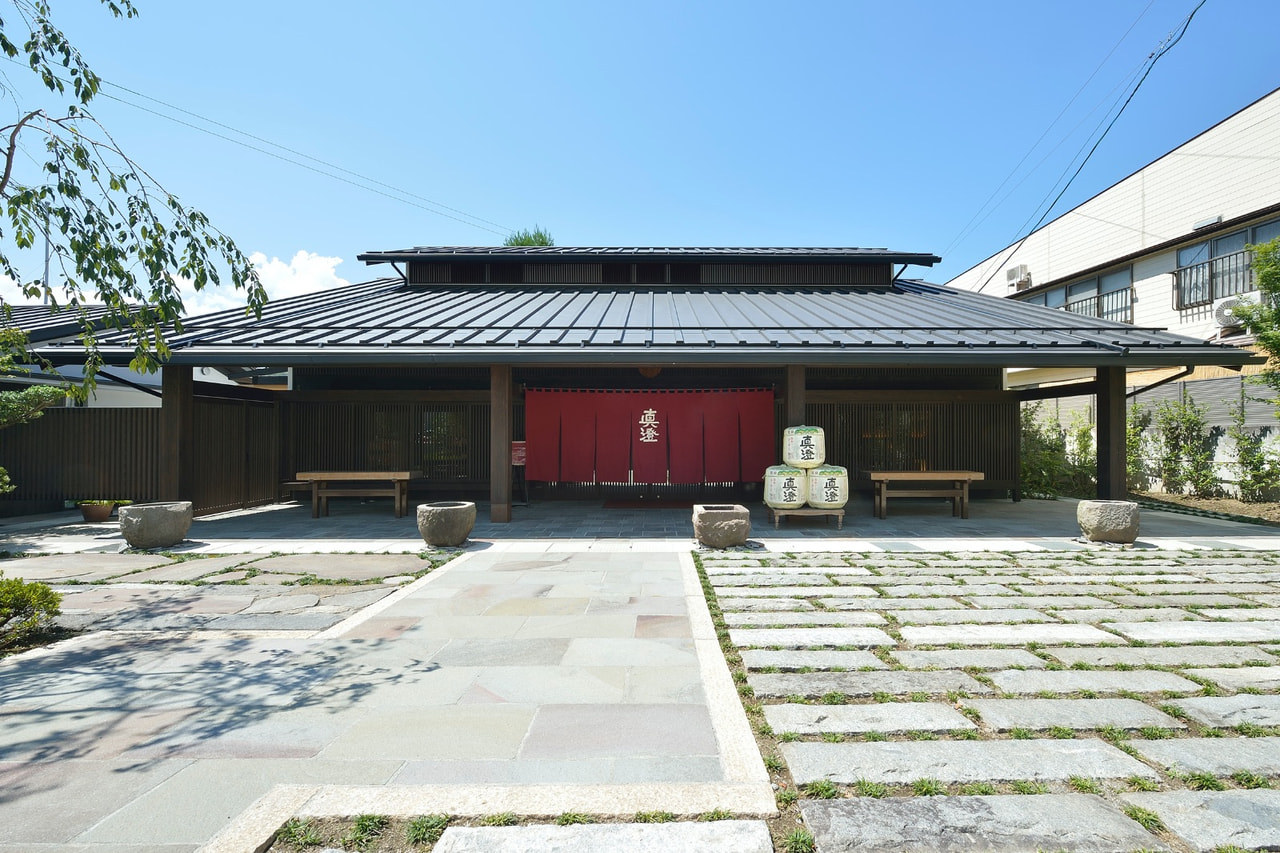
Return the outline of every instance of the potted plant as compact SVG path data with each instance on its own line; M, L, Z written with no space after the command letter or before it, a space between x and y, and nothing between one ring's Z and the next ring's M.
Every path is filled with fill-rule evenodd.
M109 519L116 506L128 505L133 502L126 500L83 500L75 502L81 511L83 519L87 522L104 522Z

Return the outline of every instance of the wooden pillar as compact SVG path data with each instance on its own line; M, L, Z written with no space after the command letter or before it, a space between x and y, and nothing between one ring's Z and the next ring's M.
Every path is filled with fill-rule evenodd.
M788 365L786 377L785 417L787 426L799 426L805 424L806 383L806 368L802 365Z
M192 500L194 488L193 385L193 372L190 366L167 365L162 368L161 456L160 465L160 499L165 500Z
M490 460L490 520L494 523L507 523L511 521L512 487L511 478L512 404L512 367L495 365L490 367L490 427L491 437Z
M1127 496L1126 419L1126 371L1124 367L1098 367L1096 371L1097 385L1096 431L1097 435L1097 495L1100 500L1124 500Z

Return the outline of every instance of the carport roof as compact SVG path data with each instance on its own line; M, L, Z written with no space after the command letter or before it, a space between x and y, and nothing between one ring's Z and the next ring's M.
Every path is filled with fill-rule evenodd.
M917 281L896 280L886 285L748 285L450 284L412 285L393 277L269 303L259 319L237 310L190 318L169 339L172 364L279 366L449 364L797 364L843 366L1091 366L1242 365L1260 358L1238 348ZM128 363L134 351L122 335L112 332L99 338L107 363ZM70 340L37 348L49 358L75 360L77 344Z

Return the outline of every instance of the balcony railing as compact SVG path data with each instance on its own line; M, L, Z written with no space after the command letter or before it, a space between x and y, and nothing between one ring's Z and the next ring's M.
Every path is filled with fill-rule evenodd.
M1131 287L1121 290L1090 297L1068 303L1063 308L1078 315L1097 317L1127 323L1133 323L1133 296Z
M1255 290L1252 266L1252 253L1246 250L1175 270L1175 308L1181 310L1210 304L1218 298Z

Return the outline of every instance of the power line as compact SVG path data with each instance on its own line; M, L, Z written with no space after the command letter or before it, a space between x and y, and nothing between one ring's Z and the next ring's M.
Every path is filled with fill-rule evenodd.
M1171 39L1157 48L1152 54L1145 70L1119 109L1090 149L1074 172L1051 202L1034 226L1014 245L1008 254L975 291L981 293L995 276L995 272L1012 258L1025 242L1042 224L1078 176L1134 98L1159 60L1181 41L1195 16L1208 0L1200 0Z
M361 189L451 220L505 237L515 230L500 224L411 192L218 121L118 84L100 78L101 84L132 94L199 120L319 165L314 166L291 157L176 117L100 89L98 95L171 122ZM8 61L19 64L14 58Z
M983 215L983 212L1046 138L1053 127L1057 125L1070 108L1080 97L1154 4L1156 0L1149 0L1146 6L1133 21L1111 49L1055 118L1046 128L1004 179L991 193L942 253L944 257L979 225L988 218L999 205L1000 201ZM1021 185L1028 177L1024 177L1011 191ZM1035 170L1031 169L1028 176Z

